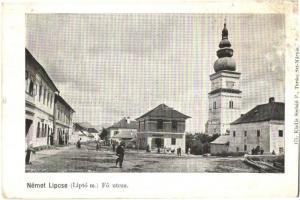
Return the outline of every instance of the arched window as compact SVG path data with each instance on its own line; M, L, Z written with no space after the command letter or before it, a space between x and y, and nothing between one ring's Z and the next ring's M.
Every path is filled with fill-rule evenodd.
M232 110L233 106L233 101L229 101L229 108L231 108Z
M213 102L213 109L216 109L216 102Z

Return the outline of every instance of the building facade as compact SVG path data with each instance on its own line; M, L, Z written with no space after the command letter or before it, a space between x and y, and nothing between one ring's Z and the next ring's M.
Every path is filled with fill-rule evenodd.
M165 148L173 150L180 147L182 150L182 152L185 152L185 123L186 119L190 118L190 117L179 112L171 108L164 104L161 104L152 110L148 112L140 117L136 119L138 124L137 141L138 148L145 149L148 145L150 149Z
M233 49L231 48L231 44L228 38L228 32L225 22L222 32L222 39L219 45L220 48L217 52L218 59L214 62L214 68L215 74L210 75L211 85L211 91L208 96L209 100L209 106L207 126L207 133L210 135L217 134L224 135L229 134L230 130L230 123L236 119L237 119L240 114L242 97L239 83L240 79L241 73L236 71L236 64L234 59L232 58L233 54Z
M233 122L231 123L230 136L230 140L229 151L234 152L242 152L251 153L251 150L256 149L262 150L266 153L284 154L284 103L279 102L275 102L275 98L270 98L269 103L260 105L257 106Z
M54 120L53 114L55 94L59 92L57 88L45 70L40 64L32 55L26 48L25 51L25 64L26 62L25 71L25 125L26 125L25 129L26 145L31 144L35 147L39 146L50 145L50 139L53 134L54 130L53 124Z
M94 126L87 122L77 122L73 124L73 126L71 134L69 136L69 143L75 144L80 138L82 142L88 142L96 140L100 139L99 138L99 133Z
M229 143L230 135L222 135L220 136L210 143L210 152L212 155L220 153L228 152L229 150Z
M113 124L112 126L108 127L108 132L107 139L109 140L110 144L114 141L119 142L124 140L128 140L135 139L137 134L137 123L136 121L132 121L128 118L123 117L119 122Z
M52 144L67 145L69 141L69 138L72 133L72 125L73 127L72 118L74 112L75 112L73 108L58 94L55 95L54 108L54 131L53 140Z

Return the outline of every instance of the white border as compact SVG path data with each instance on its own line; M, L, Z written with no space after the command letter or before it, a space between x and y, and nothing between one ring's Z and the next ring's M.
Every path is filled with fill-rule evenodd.
M3 197L28 198L111 198L174 198L227 197L296 197L298 187L298 145L294 144L293 123L294 106L293 102L295 79L295 65L294 61L297 29L297 11L293 3L285 1L276 4L271 1L258 2L254 1L205 1L196 0L188 2L184 1L164 2L145 2L129 1L122 3L115 1L108 3L92 1L48 1L31 3L27 2L9 3L2 4L2 91L2 181ZM286 124L285 128L286 156L286 172L282 174L266 174L240 173L236 174L196 173L93 173L71 173L67 174L57 173L25 173L24 158L24 107L24 79L25 13L262 13L285 13L286 34L285 87L285 108ZM79 190L26 189L26 181L31 182L43 182L68 183L73 181L94 183L109 182L126 183L130 186L127 190L105 189L91 190L93 189Z

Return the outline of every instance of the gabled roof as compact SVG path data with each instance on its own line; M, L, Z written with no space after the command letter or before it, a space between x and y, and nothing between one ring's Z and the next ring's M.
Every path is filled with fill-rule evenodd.
M268 102L270 103L259 105L257 106L230 124L238 124L247 123L258 122L274 120L284 120L284 116L285 104L281 102Z
M220 135L219 137L214 140L215 141L209 142L212 144L229 144L229 141L230 135Z
M74 125L78 126L84 129L90 133L99 133L95 127L88 122L76 122L78 123L74 123Z
M135 121L130 121L129 124L127 120L125 117L123 118L119 121L116 123L115 123L111 126L109 128L129 129L137 129L137 122Z
M55 94L55 101L57 101L57 100L61 102L63 104L70 110L73 112L75 112L75 110L65 101L61 95L57 94Z
M160 104L160 105L156 107L148 112L141 116L136 119L137 120L141 118L148 117L155 117L172 118L185 118L183 119L192 118L188 116L183 114L176 110L164 104Z
M47 80L52 86L55 90L55 91L59 92L59 91L54 83L46 71L43 67L34 57L29 51L26 47L25 49L25 55L26 63L30 62L35 65L34 66L38 68Z

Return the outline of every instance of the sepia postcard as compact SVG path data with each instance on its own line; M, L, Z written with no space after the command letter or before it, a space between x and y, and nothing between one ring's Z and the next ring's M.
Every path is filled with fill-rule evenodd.
M299 62L298 29L298 2L293 0L277 1L196 1L154 2L114 2L108 3L91 1L59 2L41 1L10 3L5 1L2 5L2 117L2 198L52 198L143 199L164 199L274 197L297 197L299 189Z

